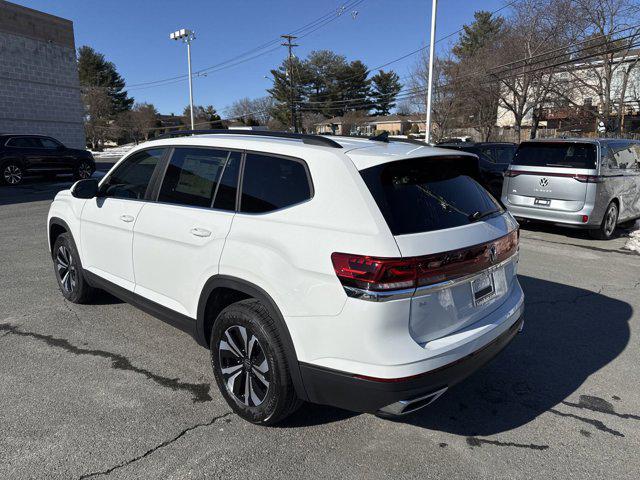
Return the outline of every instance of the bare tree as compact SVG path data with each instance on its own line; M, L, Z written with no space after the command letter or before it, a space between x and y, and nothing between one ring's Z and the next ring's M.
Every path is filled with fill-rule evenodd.
M268 125L272 117L272 111L275 105L275 101L273 97L267 96L254 99L250 99L246 97L236 101L224 111L228 116L234 119L241 121L246 124Z
M112 100L104 88L98 87L84 87L82 91L82 99L85 109L85 133L90 142L92 150L98 150L102 148L107 138L109 138L109 133L111 129L111 124L110 120L112 111Z
M570 70L571 81L569 87L572 94L564 96L573 104L582 104L584 98L593 97L599 99L599 119L610 129L624 129L623 121L626 108L630 78L640 59L638 55L638 42L640 38L640 3L636 0L572 0L572 7L575 13L574 19L583 29L580 39L585 47L580 55L592 57Z
M499 84L498 95L499 105L513 116L514 127L516 138L520 138L523 123L528 116L532 116L532 138L536 133L540 117L535 113L551 99L553 88L558 81L560 65L567 55L563 48L570 43L571 30L567 28L568 0L521 0L514 7L514 15L505 23L505 31L500 37L494 51L494 65L488 69L488 77Z
M435 59L434 66L434 83L432 93L432 120L434 128L432 135L436 142L446 137L451 129L460 125L464 97L458 94L455 87L455 79L458 69L451 57ZM428 68L429 60L427 54L423 54L413 69L410 82L410 97L416 110L426 113L428 77Z
M142 140L148 140L153 132L153 128L157 126L158 122L158 113L154 105L147 103L136 103L131 111L122 112L117 118L115 124L131 139L137 144Z

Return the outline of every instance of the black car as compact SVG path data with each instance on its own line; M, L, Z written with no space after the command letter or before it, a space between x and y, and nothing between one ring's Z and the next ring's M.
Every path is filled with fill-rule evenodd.
M472 153L478 156L481 179L481 183L495 198L499 200L501 195L503 180L503 174L512 161L517 147L515 143L497 142L457 142L455 143L444 143L436 145L442 148L460 150Z
M95 170L95 161L90 151L67 148L60 142L51 137L38 135L22 135L0 134L0 184L17 185L21 183L26 175L35 175L54 176L58 174L73 174L76 179L82 179L90 177Z

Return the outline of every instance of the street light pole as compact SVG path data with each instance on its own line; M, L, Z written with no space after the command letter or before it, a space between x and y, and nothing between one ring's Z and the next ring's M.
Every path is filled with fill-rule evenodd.
M191 130L195 130L194 115L193 93L192 78L191 55L191 43L195 38L195 32L188 29L181 29L181 30L171 33L169 38L173 40L181 40L187 44L188 67L189 85L190 118L191 124Z
M435 51L436 18L437 12L437 0L432 0L431 29L430 39L428 81L427 104L426 108L425 143L430 143L431 120L432 100L433 79L433 75Z

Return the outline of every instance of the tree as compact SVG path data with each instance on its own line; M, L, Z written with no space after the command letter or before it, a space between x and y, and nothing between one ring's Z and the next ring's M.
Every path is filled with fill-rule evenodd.
M110 118L112 110L112 101L104 89L95 87L87 87L82 92L82 100L85 112L85 121L84 123L86 136L89 141L92 150L100 150L108 137L110 132Z
M126 134L127 140L132 140L137 144L142 140L147 140L151 137L155 127L159 125L158 116L158 112L153 104L145 103L136 103L131 111L127 111L120 113L117 117L115 124Z
M491 66L490 56L493 49L504 32L505 19L499 16L493 16L490 12L478 11L474 15L474 21L469 25L464 25L463 30L457 42L452 48L452 52L458 62L450 62L448 69L455 69L457 72L451 72L450 78L453 84L454 95L467 99L462 106L464 112L460 112L464 119L463 123L471 125L481 136L483 140L489 141L496 123L500 85L497 81L476 78L487 74L486 66ZM469 76L469 72L479 72L475 75Z
M273 79L273 84L271 88L267 90L275 102L270 115L280 124L288 126L292 125L292 104L294 112L305 97L305 89L309 83L306 66L302 61L295 57L290 60L288 58L276 69L270 71ZM292 77L289 77L289 72L291 72ZM294 80L293 84L290 79Z
M194 120L195 128L205 129L209 128L214 129L218 129L225 128L220 116L217 113L213 105L203 106L194 105ZM188 104L183 111L183 116L190 120L190 107ZM190 122L189 127L190 129Z
M81 46L78 51L78 69L80 85L84 89L91 88L95 89L100 88L108 95L111 101L111 109L110 114L116 114L121 112L130 110L134 102L133 98L129 98L127 92L124 90L125 82L117 71L114 64L106 60L103 54L97 52L92 48L88 46Z
M628 97L629 79L640 58L636 55L638 39L640 39L640 4L635 0L571 0L572 13L571 17L574 27L581 33L578 37L578 41L585 44L583 50L575 56L593 56L577 68L571 69L570 74L571 80L562 96L573 105L580 106L584 104L584 98L596 97L599 101L599 111L595 112L606 126L608 130L624 130L624 116Z
M375 115L388 115L395 106L395 100L402 87L399 77L394 71L385 72L380 69L377 74L372 77L372 101Z
M491 13L486 11L476 11L474 14L474 22L469 25L464 25L463 30L457 42L452 49L452 53L461 61L474 57L486 48L491 46L503 31L504 22L504 18L499 16L495 16Z
M266 96L254 99L250 99L246 97L236 101L232 105L226 109L229 117L236 119L247 125L267 125L271 118L271 114L275 105L273 97Z

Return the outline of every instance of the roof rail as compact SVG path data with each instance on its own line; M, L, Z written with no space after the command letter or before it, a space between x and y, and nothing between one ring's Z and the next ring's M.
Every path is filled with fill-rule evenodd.
M302 140L304 144L330 147L335 148L343 148L340 144L328 138L321 136L309 134L294 133L279 131L243 130L221 129L212 129L208 130L182 130L163 134L155 139L171 138L192 135L213 135L217 134L236 135L242 135L279 138L295 139Z

